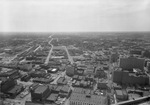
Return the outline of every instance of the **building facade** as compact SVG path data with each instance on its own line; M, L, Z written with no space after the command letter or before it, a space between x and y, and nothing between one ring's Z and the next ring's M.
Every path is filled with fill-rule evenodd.
M119 67L123 69L124 70L132 70L134 68L143 70L144 68L145 59L141 58L131 57L127 57L129 58L120 58L119 65Z

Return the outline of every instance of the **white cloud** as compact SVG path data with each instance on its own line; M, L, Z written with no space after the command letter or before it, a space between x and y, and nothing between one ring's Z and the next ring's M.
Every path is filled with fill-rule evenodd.
M5 0L1 1L0 2L0 13L3 15L0 15L0 31L115 31L120 30L124 31L133 30L148 30L148 27L150 27L150 19L149 21L150 15L149 16L150 7L150 1L148 0L12 0Z

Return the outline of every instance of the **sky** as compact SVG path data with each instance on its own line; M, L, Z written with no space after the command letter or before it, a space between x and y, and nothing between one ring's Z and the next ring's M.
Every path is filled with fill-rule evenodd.
M71 32L75 32L104 31L150 31L150 0L0 0L0 32Z

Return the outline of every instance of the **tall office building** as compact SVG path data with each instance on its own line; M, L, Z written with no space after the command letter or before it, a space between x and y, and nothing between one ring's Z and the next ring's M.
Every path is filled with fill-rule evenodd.
M144 68L145 59L141 58L132 57L129 57L125 58L120 58L119 65L119 67L123 69L124 70L133 70L133 68L139 69L143 70Z
M134 84L145 85L149 85L149 77L145 75L138 75L138 77L135 73L131 73L128 71L121 71L117 70L119 71L114 71L113 74L113 82L121 84Z

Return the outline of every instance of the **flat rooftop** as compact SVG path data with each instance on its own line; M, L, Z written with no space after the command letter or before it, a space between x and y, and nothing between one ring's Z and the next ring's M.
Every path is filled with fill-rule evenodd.
M34 92L37 93L42 93L49 87L42 85L40 85L40 86L36 88Z
M56 101L58 96L58 94L56 94L52 93L47 99L49 102L49 100L52 101Z
M101 105L107 105L106 98L102 96L94 95L90 95L90 97L86 97L86 94L74 93L73 92L70 98L70 100L75 101L76 101L80 102L78 101L83 102L90 104Z

